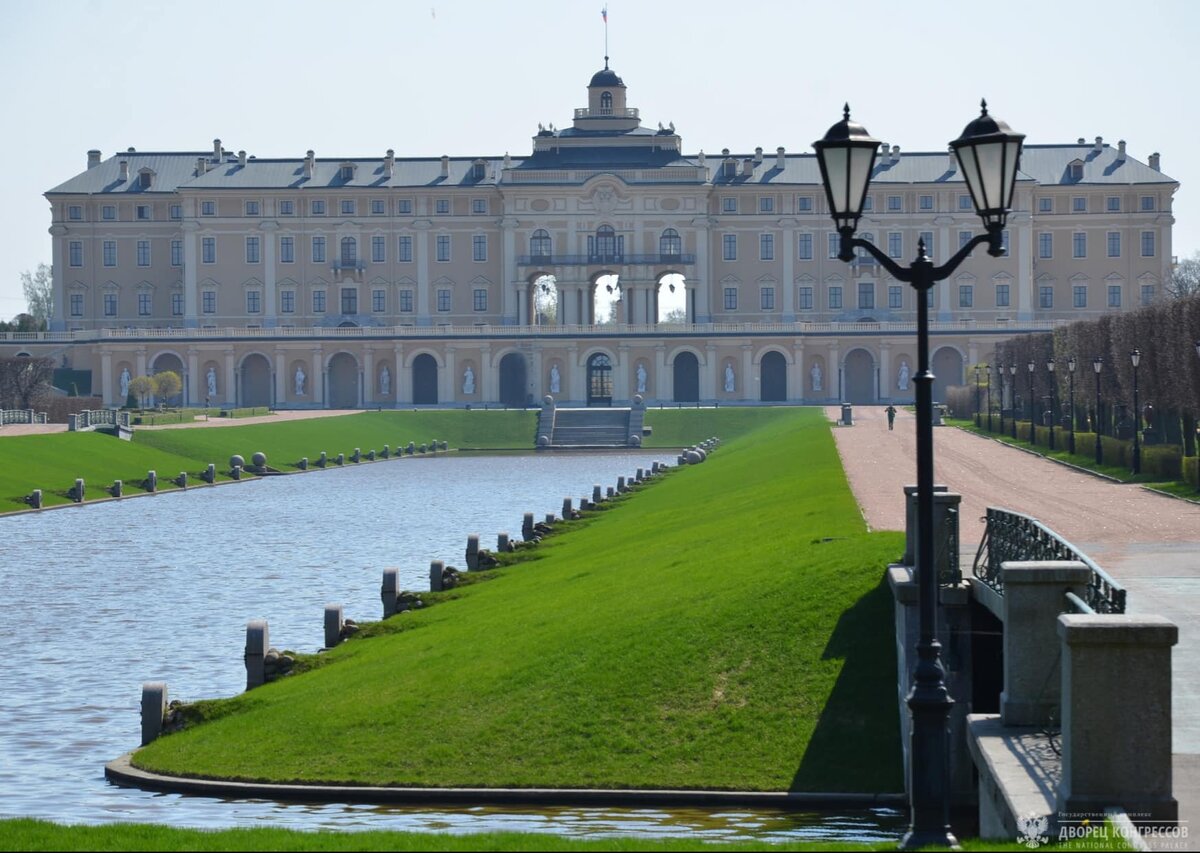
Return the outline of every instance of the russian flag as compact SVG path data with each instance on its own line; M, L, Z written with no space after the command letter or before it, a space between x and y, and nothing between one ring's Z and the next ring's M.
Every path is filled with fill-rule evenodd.
M607 23L607 6L605 6L602 10L602 17L604 22Z

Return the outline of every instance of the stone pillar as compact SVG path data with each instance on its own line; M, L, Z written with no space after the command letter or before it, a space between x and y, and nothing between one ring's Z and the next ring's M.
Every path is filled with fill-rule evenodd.
M398 408L401 403L412 403L412 383L411 370L405 368L403 344L395 344L394 349L394 367L393 388L395 404Z
M247 674L247 691L265 683L265 657L269 647L269 637L268 624L266 620L252 620L247 625L244 658Z
M430 568L429 572L430 578L430 592L439 592L443 591L444 587L443 579L444 575L444 562L436 559L430 562Z
M1000 568L1004 589L1003 603L1004 687L1001 696L1001 715L1004 726L1051 726L1060 719L1061 681L1057 618L1064 608L1064 596L1068 591L1083 597L1092 571L1080 561L1034 561L1030 562L1004 562Z
M417 269L417 312L416 325L421 326L429 326L433 324L430 302L431 290L429 261L430 257L430 238L429 229L432 224L428 219L420 219L413 223L418 232L413 235L414 252ZM428 213L422 209L421 214Z
M709 265L709 220L705 217L693 221L697 225L695 233L696 245L696 277L687 281L688 289L695 288L695 303L694 316L692 316L692 307L689 303L686 309L689 315L688 320L693 323L711 323L711 290L712 286Z
M485 403L499 401L498 387L498 379L496 367L492 363L491 346L485 345L480 347L478 357L479 366L477 380L477 385L480 395L480 400Z
M341 642L341 633L344 622L343 605L329 604L324 607L324 648L333 648Z
M788 400L793 401L803 401L806 395L806 372L804 364L804 347L802 339L797 339L793 346L793 364L789 366L788 381Z
M69 241L65 238L70 232L66 225L54 224L49 229L52 238L51 273L51 292L52 314L48 319L48 330L52 332L65 331L66 327L65 317L67 298L64 279L64 271L69 266Z
M470 534L467 538L467 542L465 556L466 565L468 571L476 571L479 567L479 534Z
M311 350L308 390L309 399L314 408L324 408L324 382L322 348L318 346Z
M907 485L903 487L906 505L906 542L904 555L901 560L902 564L910 567L915 566L915 562L917 535L917 493L918 487L914 485ZM948 488L944 485L934 484L935 498L935 530L938 522L937 505L936 507L937 493L946 493Z
M534 533L534 516L532 512L527 512L523 514L522 531L522 536L525 541L532 540Z
M141 747L149 744L161 734L163 728L164 718L167 708L167 686L165 682L159 681L143 682L141 701Z
M751 345L744 343L741 347L741 375L736 386L738 393L738 399L745 400L753 400L758 399L762 396L756 392L757 384L754 379Z
M531 393L535 402L540 401L545 394L548 386L543 360L543 346L539 343L534 343L532 347L531 361L532 373L531 381L532 385Z
M831 398L839 400L842 398L842 367L838 347L835 343L829 346L824 381L823 391L818 393L826 400Z
M444 405L452 402L457 398L460 387L461 378L458 374L456 366L456 348L448 345L445 349L445 366L439 373L439 403Z
M1016 246L1015 255L1020 266L1017 272L1016 290L1017 320L1020 322L1032 320L1034 313L1034 291L1033 266L1035 258L1033 244L1033 219L1028 213L1016 212L1009 217L1009 229L1016 228Z
M381 598L383 606L383 618L388 618L396 613L397 601L400 590L398 576L398 569L394 568L384 569L381 587Z
M184 386L184 399L186 405L198 406L203 403L202 391L206 389L206 383L199 370L199 351L194 347L189 347L187 351L187 362Z
M502 553L507 553L510 548L510 540L508 532L501 532L497 534L497 552Z
M882 341L879 346L879 369L880 375L879 386L879 402L886 402L893 399L896 388L896 384L891 371L890 342Z
M593 505L597 505L603 500L602 487L598 485L593 485L592 496L591 500Z
M364 353L362 373L362 380L360 384L360 406L368 406L374 402L377 382L374 354L373 348L368 345L364 349Z
M112 355L111 350L103 349L101 353L101 393L104 407L123 406L125 401L121 400L118 404L114 399Z
M715 400L718 396L718 362L717 349L713 344L706 345L704 362L700 367L700 400ZM674 400L674 390L673 383L674 373L673 367L668 371L671 381L671 395L670 399Z
M183 221L181 227L183 242L183 257L184 265L183 272L184 294L184 324L186 328L197 328L199 324L198 315L197 251L197 237L198 223L191 221Z
M780 284L782 291L782 313L781 322L786 323L792 323L796 321L795 300L796 285L794 279L794 263L797 250L795 226L798 221L788 218L782 223L785 227L780 236L781 245L777 247L783 263L782 276Z
M262 233L263 261L264 278L263 323L264 328L275 328L277 324L276 293L276 238L275 233L278 229L278 222L267 220L259 223L259 228Z
M286 353L283 349L276 348L274 353L275 357L274 380L274 404L276 408L286 404L288 383Z
M236 377L235 366L235 352L232 348L224 349L224 370L225 374L224 385L225 404L236 407L237 403Z
M1056 796L1059 813L1103 815L1107 807L1118 806L1144 820L1176 823L1179 809L1172 790L1172 704L1171 649L1178 641L1178 626L1161 616L1062 614L1058 619L1058 634L1062 642L1062 779Z
M140 347L135 352L135 376L146 376L148 372L147 357L147 351L144 347ZM122 405L125 403L122 400Z
M629 356L630 347L623 343L617 346L617 357L613 366L613 385L614 401L628 401L631 396L629 390L630 383L629 372L630 361Z

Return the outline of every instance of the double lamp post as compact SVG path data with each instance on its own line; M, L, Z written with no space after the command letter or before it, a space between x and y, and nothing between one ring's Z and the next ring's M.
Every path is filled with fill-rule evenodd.
M938 577L934 565L932 384L934 380L929 361L928 295L934 284L949 277L975 248L986 243L989 256L1003 257L1002 235L1011 206L1024 136L1013 132L1005 123L989 115L984 101L980 116L968 125L959 138L950 143L985 231L964 244L945 264L935 266L922 239L917 242L917 257L907 268L899 265L871 242L855 237L880 144L859 124L851 120L848 104L842 120L831 127L824 138L814 143L828 204L840 241L839 260L850 263L857 248L868 252L897 280L908 283L916 290L918 354L916 379L917 451L917 538L916 571L919 593L919 635L912 687L907 699L912 714L910 768L911 825L901 846L909 849L927 845L956 846L949 824L948 789L948 718L953 701L948 694L936 631Z

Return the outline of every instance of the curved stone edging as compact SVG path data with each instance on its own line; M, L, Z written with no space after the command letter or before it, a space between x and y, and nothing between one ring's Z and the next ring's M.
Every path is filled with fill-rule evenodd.
M903 807L908 803L904 794L671 790L515 788L417 788L257 783L168 776L133 768L130 760L133 753L128 753L105 765L105 778L113 784L163 792L232 798L333 803L361 803L407 805L429 805L436 804L569 806L596 805L639 807L650 806L747 806L765 808L830 807Z

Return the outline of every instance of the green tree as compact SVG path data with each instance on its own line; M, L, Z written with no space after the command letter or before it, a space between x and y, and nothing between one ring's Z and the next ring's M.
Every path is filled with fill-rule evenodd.
M1192 256L1181 261L1176 264L1169 275L1165 284L1165 291L1171 298L1180 298L1200 293L1200 251L1196 251Z
M52 267L40 262L34 272L25 271L20 274L21 282L29 313L37 322L36 331L45 330L53 313L53 290Z
M129 382L129 391L130 395L136 396L139 402L139 407L144 410L147 397L155 392L155 383L153 378L148 376L138 376Z
M178 395L182 389L182 381L179 375L173 371L165 371L157 374L153 377L154 385L154 393L161 403Z

